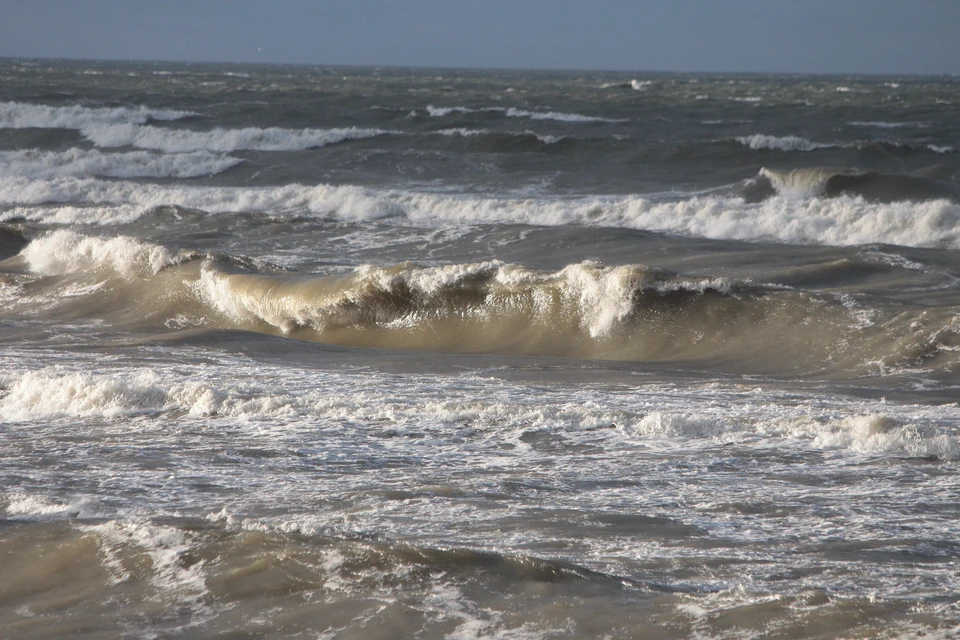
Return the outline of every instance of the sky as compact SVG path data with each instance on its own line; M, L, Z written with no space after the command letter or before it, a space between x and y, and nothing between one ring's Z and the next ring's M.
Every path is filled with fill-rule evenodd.
M960 0L270 0L0 0L0 57L20 57L143 60L294 63L333 65L682 71L911 74L960 74Z

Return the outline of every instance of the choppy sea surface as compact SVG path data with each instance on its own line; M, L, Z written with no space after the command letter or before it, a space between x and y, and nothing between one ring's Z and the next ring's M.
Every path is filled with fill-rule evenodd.
M730 638L951 638L960 635L960 84L957 78L522 72L0 60L0 636L12 638Z

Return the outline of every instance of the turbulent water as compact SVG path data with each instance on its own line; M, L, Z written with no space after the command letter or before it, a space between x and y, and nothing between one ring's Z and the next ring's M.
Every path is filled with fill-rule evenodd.
M4 61L0 71L0 637L363 638L951 638L960 633L960 82L953 78L672 75Z

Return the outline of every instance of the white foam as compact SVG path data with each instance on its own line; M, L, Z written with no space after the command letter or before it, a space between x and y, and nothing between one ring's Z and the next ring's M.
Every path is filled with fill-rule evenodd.
M108 567L113 570L115 582L124 581L132 578L124 569L119 557L128 549L135 548L144 552L150 560L150 583L162 594L176 596L178 600L186 600L195 604L207 591L205 565L204 561L188 562L184 559L192 549L192 542L188 533L171 527L131 521L112 521L102 524L85 526L85 530L97 536Z
M49 520L57 520L77 517L84 518L96 517L98 515L96 502L90 497L79 497L69 502L63 502L22 492L17 492L7 496L6 512L8 517Z
M582 115L574 113L552 112L536 112L514 108L508 108L505 113L507 117L515 117L528 118L534 120L553 120L563 122L607 122L611 123L618 122L625 122L625 119L613 119Z
M923 121L906 121L900 122L878 121L851 121L846 124L856 127L879 128L889 129L904 128L927 128L931 126L931 123Z
M431 105L427 105L426 109L428 114L432 117L444 117L452 113L473 113L481 110L459 106L449 107L435 107Z
M0 204L33 205L47 205L51 203L71 203L62 208L45 206L13 208L0 214L0 220L22 217L43 222L74 221L89 224L109 224L129 221L157 207L171 205L204 210L210 213L236 212L307 213L323 216L336 216L350 220L367 220L404 215L405 195L347 186L339 187L320 185L314 187L292 184L279 187L255 188L229 187L190 187L103 181L86 178L64 178L41 180L13 176L0 178Z
M606 268L587 263L566 266L559 275L563 283L561 290L578 304L582 321L591 336L595 338L607 334L630 314L633 308L632 294L639 288L652 281L650 271L628 266Z
M675 203L652 203L640 200L629 203L625 217L629 220L625 226L643 229L674 232L717 239L768 240L799 244L855 245L873 243L886 243L910 246L960 248L960 206L943 200L919 203L901 202L885 204L867 202L862 199L849 197L803 200L779 197L748 205L737 199L719 198L697 198Z
M768 179L779 195L790 198L812 198L822 194L828 179L835 175L848 173L852 175L857 173L853 171L847 171L828 168L808 168L785 171L771 170L763 167L758 174Z
M948 433L938 433L935 428L900 421L884 414L870 414L849 417L823 426L815 436L814 444L826 448L838 448L849 449L868 454L897 454L912 457L935 457L941 459L955 459L960 457L960 436Z
M725 435L728 431L720 420L714 417L680 413L667 413L655 411L646 415L638 422L632 426L633 432L640 436L653 439L668 438L701 438Z
M430 133L437 135L452 136L473 137L481 135L509 135L522 137L527 136L533 137L545 144L553 144L562 140L564 136L541 135L529 130L517 132L498 132L486 129L450 128L435 131Z
M174 153L209 151L222 153L241 150L278 151L291 151L315 148L351 140L363 139L392 133L386 130L355 128L311 129L255 128L231 129L217 128L207 131L197 131L125 123L121 124L96 124L84 127L80 133L99 147L131 147Z
M165 267L182 261L182 256L175 255L166 248L124 236L108 238L100 238L81 235L67 230L57 230L34 240L23 249L21 253L31 271L40 275L63 275L85 271L95 271L108 269L128 279L156 273Z
M426 306L430 299L479 276L488 278L484 289L489 295L479 302L473 312L503 317L513 307L534 312L544 319L575 312L576 321L591 337L600 338L615 330L633 312L633 294L641 288L702 290L706 288L722 289L730 285L724 282L656 282L656 272L637 265L604 267L588 262L569 265L559 272L543 272L497 262L485 262L432 267L363 265L356 268L349 280L343 279L324 296L314 289L309 296L289 295L263 295L261 287L248 288L248 279L223 274L211 268L203 269L197 292L206 303L237 322L263 321L286 332L305 325L321 331L330 323L353 322L352 315L342 319L342 308L357 305L368 313L376 313L375 303L365 302L371 291L393 292L399 289L411 291ZM405 315L385 314L379 321L389 326L418 321ZM503 307L503 298L517 299Z
M485 135L493 133L492 131L485 129L452 128L451 128L444 129L433 132L435 135L451 136L472 137L481 135Z
M0 401L0 418L11 421L26 421L44 418L67 417L98 417L113 418L163 406L166 397L145 374L131 380L77 373L59 374L55 371L26 372L16 378Z
M107 373L79 373L52 368L13 375L3 381L6 392L0 399L0 418L14 424L94 417L113 419L131 415L158 416L165 426L171 415L200 418L207 425L211 418L254 420L268 418L281 429L293 423L365 424L388 423L403 428L446 430L450 424L470 424L493 437L515 440L530 429L589 434L601 429L605 437L638 440L662 447L694 445L712 446L719 442L774 442L803 449L844 451L856 455L923 457L960 460L960 434L955 427L960 414L956 405L929 407L853 401L846 399L783 402L756 389L744 403L744 389L711 387L691 390L654 385L598 398L588 389L578 398L559 390L555 397L549 389L519 385L494 385L467 377L405 376L392 380L384 378L371 387L367 375L317 373L308 384L292 384L288 369L268 372L241 384L235 378L219 384L191 376L179 366L175 371L136 370ZM8 514L68 517L93 509L84 502L48 502L17 494L9 499ZM118 429L148 429L147 423L116 421Z
M57 107L19 102L1 102L0 107L0 128L47 128L80 129L94 125L104 125L129 123L142 124L152 120L170 121L198 115L191 112L175 110L151 109L141 105L136 107L94 108L75 105Z
M153 177L190 178L217 174L240 163L241 160L203 151L179 154L156 154L147 152L105 153L95 150L73 148L62 152L26 150L0 152L0 175L39 178L98 176L116 178Z
M826 419L816 419L803 414L804 408L799 406L799 411L773 407L771 411L738 415L712 412L654 411L637 420L627 420L619 428L626 433L650 441L719 440L772 439L806 445L823 450L837 449L868 455L889 455L911 457L932 457L947 460L960 459L960 436L949 422L951 416L940 416L940 420L931 420L908 409L901 415L871 412L832 416Z
M837 145L813 142L804 138L796 136L783 136L781 137L763 134L754 134L749 136L737 137L736 140L741 144L755 150L805 151L810 151L818 149L835 147Z
M13 422L26 422L59 418L83 418L96 417L110 419L135 415L170 413L199 417L223 415L235 417L256 416L271 416L275 418L296 414L292 398L282 394L263 394L251 396L248 389L241 387L232 388L225 392L198 381L175 381L163 379L155 371L137 370L114 374L99 374L68 372L53 368L24 373L5 380L6 392L0 399L0 418ZM310 410L300 406L302 414Z

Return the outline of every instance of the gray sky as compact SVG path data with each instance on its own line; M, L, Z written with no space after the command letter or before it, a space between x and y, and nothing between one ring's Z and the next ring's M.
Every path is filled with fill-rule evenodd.
M960 73L960 0L242 0L0 0L0 57L47 57L113 59L257 62L291 62L323 64L688 71L770 71L830 73Z

